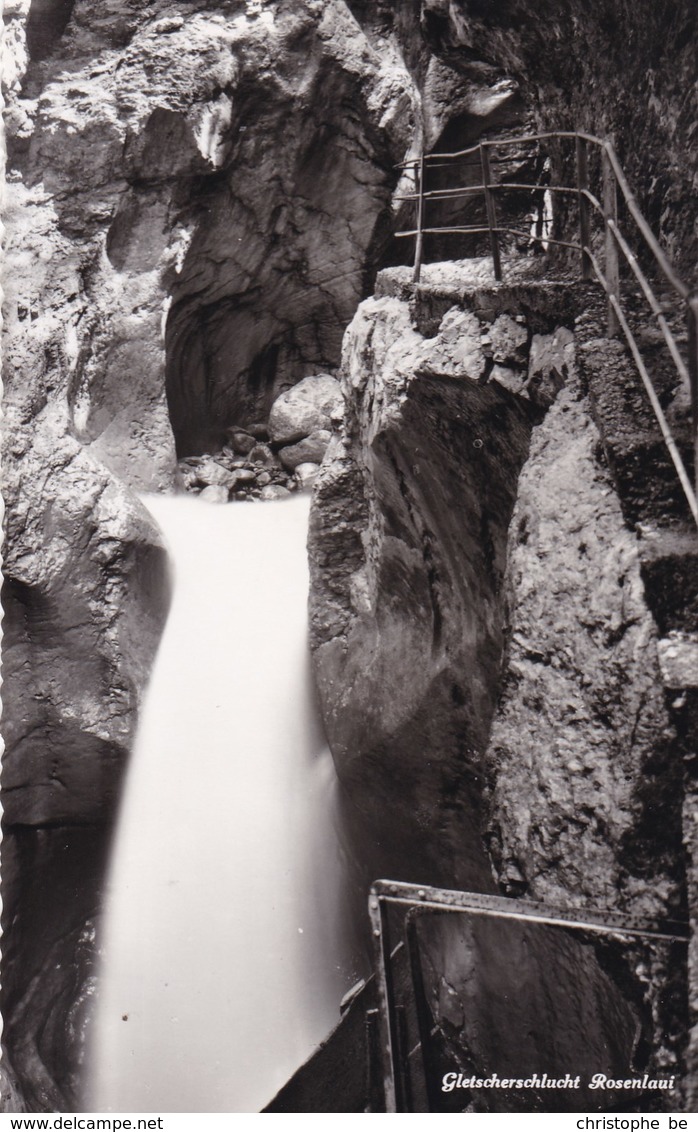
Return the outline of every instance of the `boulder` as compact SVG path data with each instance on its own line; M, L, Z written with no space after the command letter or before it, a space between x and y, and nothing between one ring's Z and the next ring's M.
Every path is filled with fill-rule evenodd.
M195 490L198 480L197 469L186 462L183 461L178 464L175 474L175 485L177 489L185 491Z
M490 327L488 337L491 344L492 356L495 363L506 366L526 363L528 352L528 332L526 326L516 318L506 314L501 314Z
M305 378L292 388L279 396L272 407L269 422L269 434L271 439L278 444L290 444L309 436L312 432L331 428L331 415L342 403L342 395L339 383L333 376L322 374Z
M232 472L211 458L204 458L199 464L196 470L196 480L205 487L213 485L228 487L231 481Z
M208 486L201 491L200 498L208 503L219 504L228 502L228 489L222 485L216 484Z
M305 462L296 466L295 473L295 478L301 490L311 488L315 482L319 471L319 464L311 462Z
M279 458L283 466L290 470L297 469L299 465L310 463L316 465L321 463L328 445L331 438L331 432L326 429L319 429L313 431L310 435L293 445L283 448L279 452Z
M260 495L260 499L267 501L289 497L291 493L288 489L280 485L270 484L263 487Z
M255 483L257 478L256 474L251 468L240 468L232 472L230 486L231 490L236 491L249 487Z
M240 453L246 456L255 446L256 442L256 438L247 432L236 430L230 434L230 440L236 453Z
M253 463L262 465L268 468L278 466L277 458L267 444L261 443L257 443L250 451L248 455L248 460Z

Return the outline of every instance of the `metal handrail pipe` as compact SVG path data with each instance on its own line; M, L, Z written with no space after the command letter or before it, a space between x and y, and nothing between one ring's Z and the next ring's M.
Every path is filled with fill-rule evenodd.
M569 187L544 184L536 184L512 182L504 182L494 183L489 186L492 191L506 190L510 189L523 190L534 192L543 192L547 191L565 193L577 195L578 189ZM477 192L484 192L484 186L480 184L450 189L432 190L422 194L422 199L454 199ZM410 193L408 194L397 194L393 197L394 201L406 202L419 200L419 193Z
M508 146L528 143L555 137L564 138L574 138L578 136L600 145L604 144L602 140L594 136L580 132L568 131L549 131L536 134L524 135L520 137L513 136L490 140L485 140L462 150L450 152L434 152L430 154L425 154L425 161L444 158L453 159L479 152L480 144L491 148L499 146ZM402 167L413 163L415 158L410 158L396 164L396 167Z
M624 175L621 182L617 171L620 167L615 154L612 150L609 156L618 183L629 210L651 250L662 272L677 292L681 298L686 299L690 296L690 288L676 275L639 210L636 204L636 199L630 191ZM581 192L597 212L603 216L603 208L598 199L589 190L585 189ZM651 239L646 237L648 232ZM638 217L643 222L639 223Z
M421 230L421 234L447 234L480 233L486 233L491 230L487 227L464 227L440 228L424 228L398 232L394 233L395 238L414 236L418 235Z
M492 230L500 234L509 234L521 238L534 241L540 243L553 244L580 252L583 250L581 244L564 241L551 237L542 237L506 226L497 226ZM477 226L464 226L449 228L421 228L422 234L482 234L491 232L488 226L481 227ZM418 234L418 228L394 233L395 238L410 237Z
M537 141L553 138L572 139L579 137L602 147L606 144L603 140L594 135L588 134L582 131L545 131L540 133L518 136L512 136L483 141L478 144L459 151L449 152L436 152L425 156L425 160L432 158L455 158L467 155L478 151L481 144L490 148L531 143Z
M632 354L656 418L688 503L694 521L698 526L698 501L683 461L667 421L634 336L616 296L611 291L595 256L587 249L593 267L599 281L607 294Z
M658 324L680 380L686 383L691 391L693 440L698 485L698 296L693 296L688 286L679 278L640 210L611 142L582 131L546 131L519 136L485 140L457 152L425 154L398 164L398 168L415 167L416 193L401 194L397 200L418 203L417 228L396 233L397 238L417 237L413 282L419 282L422 254L422 242L425 235L488 234L491 242L495 279L502 281L498 236L506 234L548 247L553 244L582 254L582 279L589 279L592 269L608 297L608 335L613 338L622 329L644 386L692 514L698 525L698 487L693 488L634 336L620 305L619 251L630 268ZM493 184L490 175L490 160L497 148L526 145L553 138L576 140L577 187L514 182ZM498 224L494 193L509 189L534 193L565 193L577 196L580 216L581 242L571 242ZM684 359L652 286L617 223L617 197L618 189L641 237L666 281L687 305L689 336L689 365ZM466 225L424 228L422 221L426 201L457 200L484 192L488 226ZM483 183L424 191L424 168L438 168L447 162L467 164L460 159L479 154ZM600 149L603 180L603 202L589 190L586 142ZM589 204L602 219L605 238L605 264L603 272L593 254L588 209Z
M570 193L576 196L578 192L577 188L546 184L534 184L511 182L500 182L491 186L492 190L508 189L525 190L540 192L550 191L551 192Z
M548 236L539 236L509 227L498 227L496 230L501 233L506 233L543 244L553 244L557 246L565 247L580 252L583 250L581 244L564 241Z
M499 138L491 141L485 141L460 151L435 153L424 155L424 163L430 163L432 159L452 159L479 152L481 145L489 148L516 145L553 138L567 139L580 138L598 146L607 153L618 185L631 215L666 279L683 299L687 299L691 291L676 274L648 224L638 207L635 195L630 186L611 143L583 131L547 131L518 137ZM407 161L398 163L397 167L403 167L411 163Z
M442 162L431 162L430 168L447 168L452 169L455 167L480 168L480 161L475 161L447 160ZM392 168L408 168L413 167L416 159L413 157L393 164ZM510 164L512 159L507 157L499 157L495 154L490 157L491 162L497 164ZM434 153L425 155L425 161L430 159L449 155L444 155Z
M422 195L422 199L444 199L455 198L469 194L484 191L484 185L474 185L472 186L464 186L457 188L426 191ZM392 200L405 201L418 201L420 196L417 192L408 194L399 194L394 196Z
M639 283L645 297L662 330L669 351L682 379L690 385L688 368L678 348L676 341L659 304L644 273L640 267L636 257L613 221L609 221L608 225L625 259Z
M676 275L673 268L644 217L637 206L636 198L630 187L611 142L605 141L602 146L606 151L619 187L622 193L629 211L643 237L648 245L665 277L683 299L688 299L690 295L690 288Z
M602 217L604 216L603 207L598 198L588 189L582 189L581 192L586 199Z
M592 931L597 930L614 934L638 935L685 943L690 939L690 926L687 922L660 918L647 918L610 909L568 908L552 907L543 902L453 889L444 889L401 881L381 879L373 881L369 894L369 911L374 916L382 904L386 904L430 911L481 914L549 923L553 926L570 927Z

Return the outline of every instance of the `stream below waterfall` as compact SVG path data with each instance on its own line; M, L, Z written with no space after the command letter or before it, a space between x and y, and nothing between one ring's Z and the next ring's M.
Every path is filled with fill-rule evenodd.
M314 701L307 642L307 496L267 503L214 506L189 496L146 496L143 500L164 532L173 568L173 600L143 709L116 833L101 933L101 975L97 986L85 1111L259 1112L338 1020L340 999L359 975L360 960L351 933L346 855L341 842L338 785Z

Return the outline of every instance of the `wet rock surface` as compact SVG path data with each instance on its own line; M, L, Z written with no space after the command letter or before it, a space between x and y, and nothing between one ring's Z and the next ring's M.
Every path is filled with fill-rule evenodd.
M510 896L531 896L554 905L628 910L644 916L682 915L681 786L676 732L665 703L656 627L645 599L637 540L626 524L575 362L574 306L582 310L586 291L543 283L524 289L487 287L476 264L449 269L458 287L437 278L415 288L391 270L378 279L380 297L361 306L344 342L343 385L347 402L344 427L327 454L316 489L310 539L313 586L311 605L312 644L325 722L339 772L364 819L365 842L398 845L394 864L412 879L486 891L494 884ZM626 996L628 1028L641 1017L655 1072L679 1073L685 1018L684 958L665 949L626 949L611 962L600 955L588 971L603 984L597 961ZM459 941L436 926L429 945L436 950L434 1015L446 1040L462 1053L468 1042L450 1014L443 981L469 995ZM512 515L508 535L492 518ZM497 418L507 438L500 447Z
M24 461L6 466L3 485L7 510L7 551L5 559L3 672L4 734L6 747L3 768L4 824L38 826L108 820L112 814L136 722L137 709L166 613L168 600L166 556L157 530L139 501L74 441L47 443L42 433L22 429L13 414L7 413L14 424L11 435L15 455L20 444L28 445ZM112 710L105 716L104 697L108 696Z
M624 1079L633 1063L642 1031L642 1013L605 967L595 936L519 920L450 916L437 921L424 920L419 929L419 945L429 1008L442 1033L444 1062L452 1073L457 1065L464 1077L485 1078L496 1071L500 1079L519 1080L547 1074L547 1080L578 1079L578 1087L565 1089L465 1089L438 1097L436 1111L500 1112L607 1111L610 1105L631 1105L629 1111L652 1111L654 1098L650 1092L629 1099L616 1091L610 1099L587 1087L602 1064L608 1077Z
M540 410L527 393L530 328L523 313L504 321L490 294L490 307L451 300L423 337L414 305L391 294L362 304L344 342L343 385L347 406L342 430L330 446L316 486L309 547L312 567L311 642L326 727L339 772L370 825L388 824L400 850L394 855L403 875L428 872L430 853L437 859L441 882L482 889L492 884L480 837L478 810L483 783L483 756L495 703L502 648L503 585L506 551L505 517L510 515L533 424ZM519 368L521 395L514 394L493 378L493 340L499 355Z
M103 824L30 828L19 826L5 831L2 850L4 909L4 932L3 1041L12 1052L12 1067L20 1083L22 1102L30 1112L82 1111L83 1074L87 1056L86 1031L98 969L98 919L110 840L110 829Z
M147 512L110 473L74 441L49 439L41 429L23 428L11 410L13 456L26 443L25 459L5 462L3 486L7 509L3 636L3 784L4 836L2 850L3 902L3 1035L29 1111L61 1111L77 1107L79 1068L82 1056L86 1003L96 959L94 922L111 828L136 725L140 700L166 614L168 587L165 550Z

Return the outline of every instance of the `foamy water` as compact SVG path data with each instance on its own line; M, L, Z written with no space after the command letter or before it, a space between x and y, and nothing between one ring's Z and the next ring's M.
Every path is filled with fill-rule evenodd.
M341 920L345 912L344 869L337 828L337 784L312 697L307 646L307 496L272 503L213 506L191 497L148 496L143 499L164 532L174 567L173 601L146 700L119 821L102 932L103 957L85 1103L86 1111L258 1112L338 1020L338 1002L357 975Z

